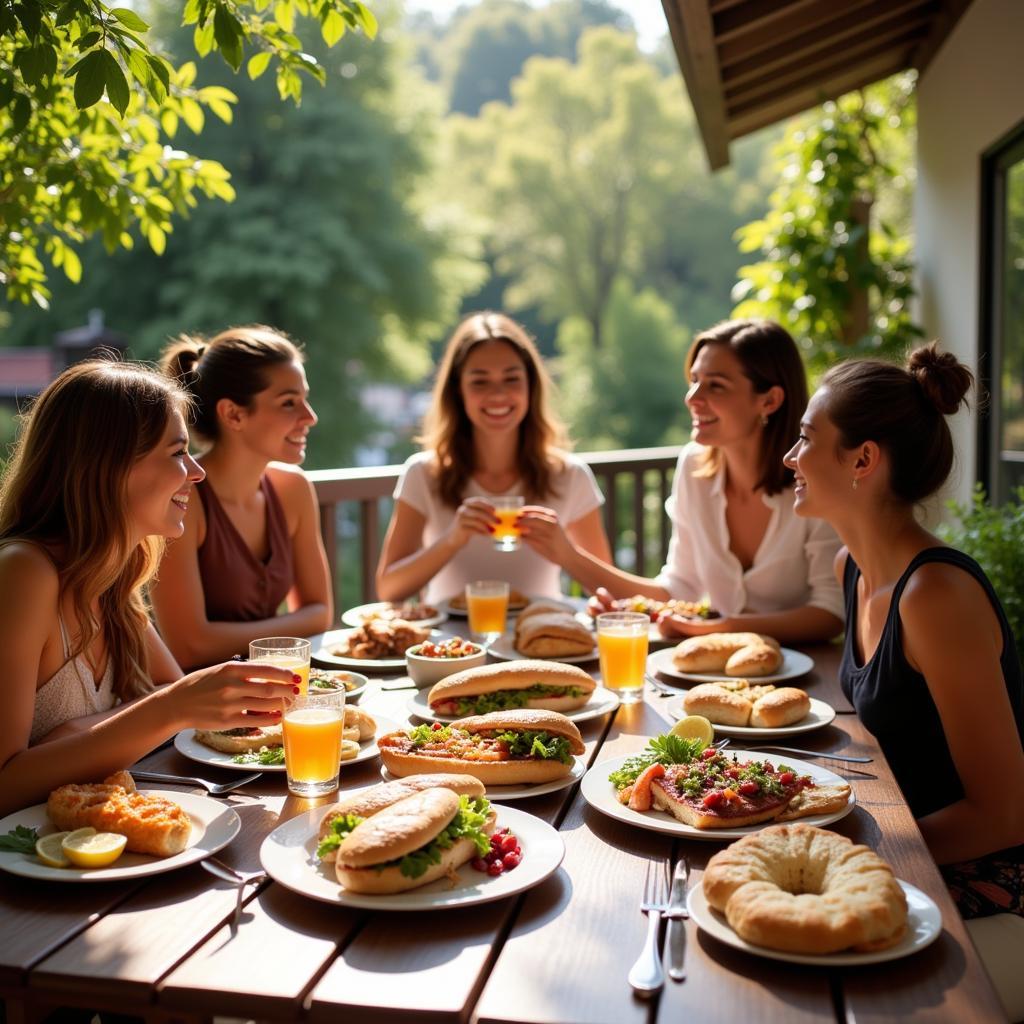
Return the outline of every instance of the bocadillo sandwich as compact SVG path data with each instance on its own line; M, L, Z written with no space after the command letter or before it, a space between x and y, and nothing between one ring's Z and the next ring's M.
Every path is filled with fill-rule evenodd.
M466 718L448 725L434 723L388 734L378 740L382 760L391 774L400 777L447 770L472 775L486 785L513 785L553 781L570 773L573 766L573 755L584 754L585 747L576 725L560 713L542 710L519 709Z
M597 684L586 672L574 666L536 660L523 660L468 669L453 674L433 686L427 697L432 710L441 715L466 716L522 708L541 709L564 712L584 707Z
M336 850L335 869L338 880L345 889L358 893L393 894L428 884L444 876L453 876L458 867L475 857L486 855L490 847L489 837L496 823L496 816L485 796L455 795L450 789L434 787L407 796L364 820L350 814L345 822L334 824L340 839Z

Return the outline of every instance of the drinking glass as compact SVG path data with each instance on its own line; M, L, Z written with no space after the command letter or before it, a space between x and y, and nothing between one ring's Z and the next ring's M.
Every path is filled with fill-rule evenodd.
M307 639L288 637L274 637L255 640L249 644L249 663L268 664L289 669L300 677L300 695L304 696L307 692L310 668L311 644Z
M466 585L466 594L469 629L471 633L482 636L487 643L492 642L505 632L510 587L506 581L476 581Z
M344 723L345 694L343 690L300 696L284 711L282 722L287 783L290 792L301 797L319 797L333 792L338 786Z
M516 521L524 504L524 498L520 496L504 496L492 499L491 503L499 520L499 525L495 528L494 541L496 549L502 551L514 551L518 549L520 533Z
M597 617L596 624L601 674L604 686L618 693L622 703L630 704L642 701L648 646L650 619L646 614L631 612L604 613Z

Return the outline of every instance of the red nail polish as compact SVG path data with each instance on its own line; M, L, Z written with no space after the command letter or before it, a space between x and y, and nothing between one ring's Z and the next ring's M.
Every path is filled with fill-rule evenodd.
M293 693L297 695L300 694L300 687L296 685L297 686L293 686Z
M293 683L297 684L301 684L301 677L298 673L293 673L292 676Z

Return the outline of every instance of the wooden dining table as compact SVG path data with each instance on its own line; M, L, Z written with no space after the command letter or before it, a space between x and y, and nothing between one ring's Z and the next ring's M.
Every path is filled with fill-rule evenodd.
M850 765L824 758L819 762L851 782L856 808L830 828L877 851L903 879L929 894L941 911L942 933L929 947L894 962L834 968L787 963L731 948L686 921L686 980L643 1000L627 985L627 974L643 943L646 925L640 906L646 861L687 856L695 886L709 857L726 843L683 839L638 828L605 816L585 803L578 785L514 804L554 826L565 843L565 857L557 871L526 892L478 906L416 913L361 910L314 901L268 879L248 887L241 918L233 928L236 890L195 865L133 881L73 884L0 876L0 990L11 1024L39 1020L56 1007L76 1007L139 1016L155 1022L205 1020L218 1016L274 1021L353 1022L616 1024L671 1022L916 1022L1005 1022L1003 1010L884 757L839 691L838 646L805 648L816 664L801 686L839 711L832 725L799 736L793 746L872 757L870 765ZM239 871L258 871L260 844L278 825L330 799L314 801L288 796L283 774L267 773L222 799L241 816L241 833L217 856ZM588 764L635 752L670 724L665 697L649 686L643 701L581 724ZM411 695L397 672L375 675L360 702L366 710L406 723ZM230 772L204 767L165 745L139 763L143 768L222 781ZM377 758L342 768L342 792L381 780ZM457 620L443 627L449 635L466 626ZM914 743L913 722L907 722L907 743Z

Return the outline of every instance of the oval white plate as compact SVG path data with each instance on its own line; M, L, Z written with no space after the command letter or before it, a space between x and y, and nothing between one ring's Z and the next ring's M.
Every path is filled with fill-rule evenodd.
M328 647L341 643L343 639L353 633L355 628L340 630L333 630L323 635L323 646L312 652L312 661L317 664L333 668L352 669L357 671L378 670L405 669L406 665L405 655L381 659L365 659L333 654L328 651ZM431 629L430 638L436 638L441 635L439 630Z
M377 612L394 606L392 602L374 602L350 608L341 617L341 621L348 626L355 627L362 626L366 618L371 617ZM449 616L437 608L437 614L421 619L409 620L414 625L425 627L437 626L446 621Z
M578 757L574 757L572 770L567 776L544 783L517 785L490 785L485 787L488 798L494 802L525 799L557 791L573 785L583 777L586 771L586 763ZM381 766L381 774L385 781L396 781L399 777L391 773L386 767Z
M567 717L577 723L590 720L614 710L620 703L619 695L599 685L591 694L590 700L581 708L565 713ZM418 690L408 703L407 708L413 716L426 721L451 722L458 721L460 716L439 714L432 710L427 700L431 687Z
M189 815L192 825L186 848L181 853L165 858L126 852L111 867L91 869L75 868L55 868L42 864L32 855L0 850L0 869L24 877L65 882L100 882L136 878L170 871L201 860L225 847L239 832L241 824L238 814L221 800L183 792L145 789L140 792L166 798L175 802ZM0 836L20 825L37 829L41 836L58 831L48 817L45 804L39 804L14 813L0 820Z
M676 668L673 662L674 646L651 653L647 660L648 671L679 679L695 682L713 682L728 678L724 672L712 673L702 673L684 672ZM772 683L798 678L810 672L814 666L814 660L804 653L782 647L783 663L778 672L770 675L745 677L753 684Z
M487 648L489 654L496 658L507 661L522 660L533 660L530 656L521 653L514 648L512 636L502 636ZM593 661L598 658L598 651L596 645L589 654L555 657L546 657L534 660L540 660L569 664L579 664Z
M618 801L615 788L608 779L610 773L620 768L631 755L623 755L597 764L585 774L581 787L581 793L588 803L601 813L629 824L652 831L704 840L733 840L758 831L776 822L770 820L758 824L740 827L699 829L684 823L663 811L653 809L647 812L636 811ZM799 775L809 775L814 781L824 784L843 784L845 780L825 768L788 757L767 755L762 752L729 749L724 753L735 754L739 759L760 760L771 760L774 764L783 763L790 767ZM852 787L847 805L839 811L797 819L805 824L823 826L841 819L851 812L856 802Z
M895 960L917 952L931 944L942 931L941 913L936 903L925 893L903 880L898 880L906 896L908 904L907 933L899 943L886 949L872 952L844 952L828 954L804 954L775 950L748 943L737 935L729 925L724 916L709 905L700 884L690 891L687 903L691 917L700 928L723 943L752 954L781 961L820 966L850 966L865 965Z
M497 827L509 827L519 841L523 851L523 859L518 867L497 877L490 877L465 864L458 870L458 881L454 888L448 878L442 878L423 887L399 894L379 895L352 893L341 887L336 878L333 863L322 864L315 856L318 828L325 809L314 809L281 825L264 840L260 850L261 864L274 880L298 893L325 902L351 907L379 910L413 911L434 910L474 905L504 898L534 886L556 871L564 855L564 844L557 831L541 819L515 809L496 805Z
M763 739L781 738L818 729L830 724L836 716L836 710L826 703L813 697L810 700L810 710L804 719L789 726L774 728L762 728L733 726L714 724L715 736L725 736L733 738L758 740ZM683 710L683 696L672 698L666 701L665 709L673 719L678 720L687 717L687 713Z
M174 741L175 749L184 756L194 761L216 767L248 772L282 772L286 770L284 764L274 765L244 764L232 762L232 754L214 750L195 740L195 729L186 729L176 735ZM341 768L371 759L379 753L379 749L375 738L360 744L360 749L356 756L342 761ZM372 715L377 724L377 736L397 730L402 727L396 722L383 716Z

